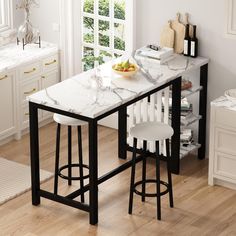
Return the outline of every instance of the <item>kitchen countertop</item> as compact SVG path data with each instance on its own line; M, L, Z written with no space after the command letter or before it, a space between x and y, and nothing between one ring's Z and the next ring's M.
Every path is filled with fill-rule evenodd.
M45 42L42 42L42 45L40 49L39 46L35 44L30 44L25 46L25 50L23 50L22 45L22 44L18 45L15 43L13 43L0 47L0 73L6 71L6 70L10 70L25 63L29 62L32 60L38 59L38 58L46 56L51 53L56 52L58 49L57 45Z
M225 96L222 96L218 98L211 102L211 105L215 106L222 107L226 108L230 110L236 111L236 103L235 103L230 100Z

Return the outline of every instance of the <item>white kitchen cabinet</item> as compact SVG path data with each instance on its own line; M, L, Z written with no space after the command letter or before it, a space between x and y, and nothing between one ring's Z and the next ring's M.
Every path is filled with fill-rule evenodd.
M3 73L0 73L0 95L1 99L0 100L0 137L5 138L10 135L14 134L16 131L16 114L15 105L16 101L15 82L15 76L14 72L7 72Z
M211 107L210 130L210 142L209 165L209 180L208 178L209 185L217 184L236 189L236 113L235 104L228 100L224 97L222 97L212 102Z
M59 52L57 46L49 43L43 43L42 48L38 48L37 45L28 45L23 52L22 47L15 45L9 45L0 48L0 62L4 62L0 64L0 109L1 113L0 118L0 143L7 138L14 137L18 139L21 137L23 131L29 127L29 115L28 102L26 101L26 97L38 91L48 87L60 81L60 73ZM48 113L39 111L39 121L43 124L53 115Z

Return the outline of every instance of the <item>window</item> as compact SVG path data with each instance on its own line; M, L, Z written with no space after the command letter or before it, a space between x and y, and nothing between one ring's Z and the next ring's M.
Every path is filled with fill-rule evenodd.
M82 26L82 46L83 68L85 71L94 67L95 62L96 60L100 64L108 60L112 57L118 57L122 55L125 51L129 51L132 46L129 39L132 38L132 33L129 26L134 22L130 22L131 17L128 16L130 9L132 12L131 0L84 0L81 8Z
M5 31L10 30L12 27L12 4L11 0L0 0L0 33L4 32Z

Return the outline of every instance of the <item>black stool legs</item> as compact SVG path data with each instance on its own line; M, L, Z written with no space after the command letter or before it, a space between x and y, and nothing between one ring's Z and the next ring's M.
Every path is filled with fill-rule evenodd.
M72 165L71 167L72 163L72 141L71 126L68 126L68 185L71 185L72 183L71 176L72 178Z
M142 202L145 202L146 186L146 155L144 154L143 161L142 174ZM147 141L143 141L143 149L144 153L148 150L147 149Z
M134 192L139 195L141 196L143 202L145 201L145 197L156 197L157 205L157 219L161 221L161 196L166 194L169 193L169 201L170 207L174 207L173 201L172 180L171 176L170 161L171 161L170 156L170 152L169 139L165 139L166 149L167 172L168 176L168 183L165 182L160 179L160 154L159 141L155 142L156 153L155 151L156 167L156 179L147 179L146 176L146 157L147 145L147 141L143 141L143 163L142 176L142 180L135 183L135 170L136 164L137 142L137 138L134 138L133 153L132 159L131 178L130 187L129 208L128 213L132 215L133 201L133 196ZM156 193L146 193L146 183L155 183L156 185ZM142 185L142 191L139 191L135 188L139 185ZM161 190L161 185L165 186L167 190L161 191Z
M59 162L60 146L60 134L61 126L59 123L57 126L56 146L56 153L55 168L54 186L54 194L57 194L58 192L58 183L59 167Z
M171 162L170 155L169 140L168 138L166 141L166 148L167 164L167 169L168 177L169 193L169 203L171 208L173 208L174 207L173 198L172 181L171 172L170 160Z
M78 147L79 161L80 165L79 166L79 174L81 178L80 179L80 187L83 188L84 186L84 181L82 177L84 176L83 171L83 160L82 147L81 126L78 126L77 130L78 136ZM81 196L81 202L85 203L84 202L84 193L82 193Z
M55 167L54 188L54 194L58 194L58 176L60 176L63 178L68 180L68 185L72 185L72 180L79 180L80 182L80 187L83 188L84 186L84 179L88 178L88 175L84 176L83 169L83 168L87 168L88 170L88 166L83 164L82 145L81 125L80 127L79 125L77 129L78 137L78 152L79 160L78 164L72 164L72 127L68 125L68 165L62 166L64 167L59 168L60 147L60 142L61 124L57 124L56 148L56 154ZM72 167L79 167L79 177L72 177ZM62 169L68 169L68 176L66 176L62 175L60 171L64 170ZM84 197L84 193L82 193L81 196L81 202L85 201Z
M156 152L156 184L157 200L157 216L158 220L161 220L161 204L160 187L160 167L159 150L159 141L157 141L155 142Z
M129 208L128 213L131 214L132 214L133 202L134 185L135 179L135 174L136 158L136 154L137 144L137 140L135 137L133 143L134 151L133 149L132 164L131 174L130 191L129 204Z

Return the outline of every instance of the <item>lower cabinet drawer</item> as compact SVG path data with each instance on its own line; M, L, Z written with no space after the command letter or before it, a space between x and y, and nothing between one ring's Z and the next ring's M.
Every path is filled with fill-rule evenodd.
M236 112L228 109L226 109L222 107L216 107L215 110L215 122L220 125L222 125L228 127L236 128L236 121L235 123L236 117Z
M33 79L35 80L30 81L32 82L21 84L21 101L23 104L26 100L26 97L40 90L40 84L38 79Z
M216 150L220 152L231 154L235 155L235 161L236 159L236 132L226 129L218 128L217 126L216 130L215 143Z
M236 156L223 153L217 152L215 154L214 170L215 174L223 176L231 179L236 180Z
M34 76L38 75L37 74L41 73L41 71L40 62L36 62L38 63L34 63L24 66L20 69L21 77L22 79L31 78Z
M56 54L54 55L49 57L43 60L43 72L50 71L48 70L56 69L58 66L58 54Z

